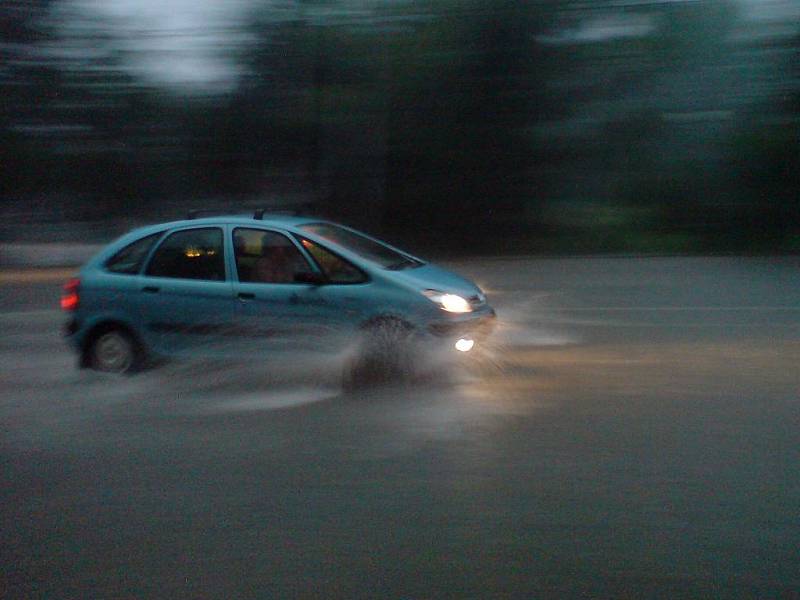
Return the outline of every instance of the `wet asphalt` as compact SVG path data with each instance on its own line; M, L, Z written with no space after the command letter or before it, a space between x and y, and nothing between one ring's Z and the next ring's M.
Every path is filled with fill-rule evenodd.
M81 371L59 335L63 317L55 308L63 272L4 273L0 285L0 598L793 598L800 593L800 258L707 258L476 259L449 264L484 286L501 323L485 354L466 365L441 366L417 382L343 392L335 360L322 364L302 358L271 365L269 357L222 361L207 357L170 363L131 378Z

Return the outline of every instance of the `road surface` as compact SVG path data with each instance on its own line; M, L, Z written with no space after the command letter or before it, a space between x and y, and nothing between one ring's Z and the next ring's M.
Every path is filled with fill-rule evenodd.
M274 368L255 358L235 364L202 360L170 364L134 377L118 378L80 370L58 334L63 317L54 309L63 272L7 272L0 274L0 595L4 598L623 598L800 598L800 262L798 258L486 259L451 264L484 286L502 322L487 358L467 371L455 367L415 385L342 393L334 369Z

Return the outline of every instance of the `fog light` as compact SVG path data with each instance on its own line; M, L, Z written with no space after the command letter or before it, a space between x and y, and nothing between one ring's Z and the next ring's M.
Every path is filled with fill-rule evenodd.
M455 348L459 351L464 352L468 352L473 348L474 344L474 340L468 339L463 338L458 340L455 344Z

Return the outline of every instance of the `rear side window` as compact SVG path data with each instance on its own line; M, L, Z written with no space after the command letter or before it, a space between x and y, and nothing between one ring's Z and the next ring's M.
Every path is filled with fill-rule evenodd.
M147 268L146 274L150 276L189 279L221 281L225 279L225 272L223 250L223 237L222 230L218 228L199 228L189 230L179 231L169 235L157 249Z
M121 274L137 274L140 270L143 262L150 250L162 234L159 232L140 239L126 246L115 254L105 262L105 269L111 272Z

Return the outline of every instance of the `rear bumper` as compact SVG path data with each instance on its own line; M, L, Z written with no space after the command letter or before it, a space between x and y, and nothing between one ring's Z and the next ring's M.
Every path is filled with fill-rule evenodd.
M69 345L74 349L79 351L81 346L81 323L75 318L70 318L62 327L62 334Z
M79 328L79 322L75 319L71 319L65 323L62 329L63 335L68 338L76 334Z

